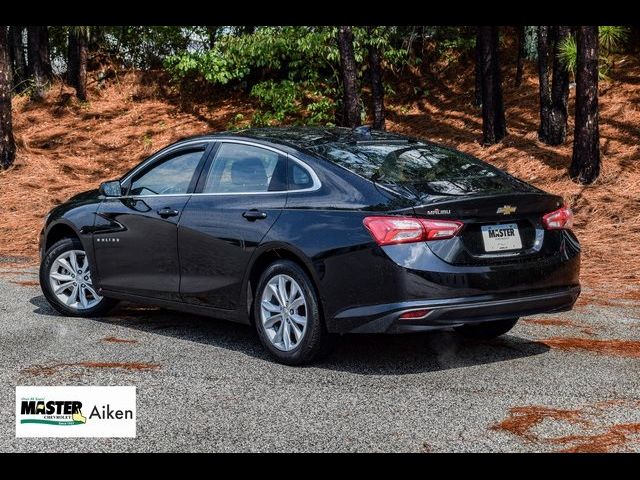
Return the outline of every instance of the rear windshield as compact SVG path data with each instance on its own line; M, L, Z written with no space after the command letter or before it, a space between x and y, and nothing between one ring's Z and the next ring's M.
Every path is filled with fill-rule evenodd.
M326 144L311 148L314 152L347 169L379 184L398 187L402 190L420 196L427 194L452 195L466 195L476 193L511 192L518 181L487 164L464 154L429 144L415 142L381 143L372 143Z

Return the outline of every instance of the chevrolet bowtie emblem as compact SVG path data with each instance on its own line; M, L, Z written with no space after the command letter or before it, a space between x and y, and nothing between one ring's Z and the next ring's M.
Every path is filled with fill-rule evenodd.
M511 214L515 212L517 208L509 205L505 205L505 206L498 208L496 213L499 214L507 215Z

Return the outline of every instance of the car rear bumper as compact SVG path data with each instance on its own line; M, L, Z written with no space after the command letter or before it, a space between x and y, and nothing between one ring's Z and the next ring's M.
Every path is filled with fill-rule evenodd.
M350 308L339 313L326 323L329 331L336 333L400 333L422 331L459 326L464 324L518 317L543 313L565 311L570 310L579 296L580 285L547 290L521 293L475 295L475 296L433 300L415 300ZM429 310L423 318L407 320L399 318L403 313L421 309Z

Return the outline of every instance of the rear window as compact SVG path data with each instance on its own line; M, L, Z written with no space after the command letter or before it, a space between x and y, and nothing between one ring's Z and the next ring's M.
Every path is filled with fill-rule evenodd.
M368 179L383 185L399 186L419 196L426 194L465 195L472 193L482 193L512 190L514 179L491 166L464 154L433 145L415 142L381 143L366 143L340 144L321 145L313 148L316 153L337 164Z

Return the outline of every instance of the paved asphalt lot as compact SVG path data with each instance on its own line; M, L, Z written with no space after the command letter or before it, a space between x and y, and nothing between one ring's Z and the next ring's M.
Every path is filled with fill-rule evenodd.
M285 367L269 361L250 327L185 314L123 306L108 317L94 320L63 318L52 312L35 283L35 271L0 265L0 451L400 451L423 452L462 451L535 451L582 450L640 451L640 343L610 343L604 353L593 352L601 339L640 340L640 305L583 306L570 313L533 317L544 323L520 322L510 334L493 342L471 343L446 332L405 336L346 336L339 339L332 355L325 362L306 368ZM138 437L134 439L15 439L14 399L16 385L137 385ZM132 369L83 367L80 362L113 362L132 365ZM557 346L575 337L583 349L565 350ZM148 363L155 369L135 369ZM110 337L131 342L107 341Z

